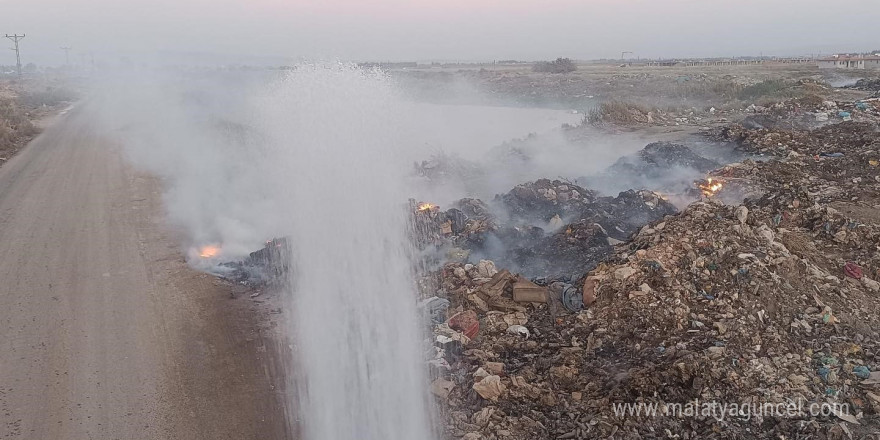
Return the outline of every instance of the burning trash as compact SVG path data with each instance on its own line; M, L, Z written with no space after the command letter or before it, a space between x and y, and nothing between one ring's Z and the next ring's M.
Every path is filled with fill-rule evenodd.
M191 250L191 256L197 255L202 259L192 262L197 266L220 277L240 284L254 287L285 283L292 266L292 256L290 244L286 237L268 240L262 248L250 253L245 257L229 252L230 255L224 255L219 245L205 245Z
M724 186L724 182L718 179L710 177L702 181L698 181L697 184L702 194L706 197L712 197L716 195Z
M220 246L214 245L206 245L199 248L198 252L200 257L207 259L216 257L220 254L221 250Z

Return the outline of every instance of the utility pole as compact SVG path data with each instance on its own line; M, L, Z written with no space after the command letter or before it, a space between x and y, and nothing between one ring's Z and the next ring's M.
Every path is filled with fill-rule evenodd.
M20 56L19 45L19 41L25 37L25 34L20 35L14 34L13 35L5 34L5 37L13 41L15 46L13 50L16 52L17 66L17 72L19 77L23 76L22 75L22 69Z
M61 47L60 49L65 51L66 59L66 65L69 66L70 66L69 55L69 53L72 48L73 47Z

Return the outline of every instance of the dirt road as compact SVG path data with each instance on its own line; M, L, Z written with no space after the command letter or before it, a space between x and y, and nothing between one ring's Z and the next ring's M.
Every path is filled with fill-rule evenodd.
M270 439L286 437L278 390L273 384L272 346L259 326L250 299L231 299L228 285L186 267L172 231L163 225L159 184L151 177L136 173L127 165L118 150L95 131L81 111L63 116L21 153L0 168L0 406L0 438L59 439Z

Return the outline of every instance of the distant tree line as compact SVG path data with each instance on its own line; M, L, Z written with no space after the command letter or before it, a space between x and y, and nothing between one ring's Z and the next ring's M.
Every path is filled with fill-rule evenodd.
M570 73L578 69L572 60L568 58L557 58L555 61L545 62L544 61L536 63L533 68L534 72L557 73Z

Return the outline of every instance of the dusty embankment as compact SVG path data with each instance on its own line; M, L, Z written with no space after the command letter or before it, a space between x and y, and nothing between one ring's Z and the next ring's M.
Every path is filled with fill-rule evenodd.
M20 153L0 167L0 280L0 323L3 353L0 374L0 430L3 438L62 439L142 438L159 439L257 439L284 438L286 430L279 392L271 378L276 377L272 342L259 327L253 303L230 298L232 286L190 269L180 255L176 233L164 227L158 180L134 171L91 124L83 108L61 118Z
M54 120L54 116L60 113L65 113L64 109L70 106L77 96L73 88L63 80L43 78L29 78L25 80L16 80L0 79L0 166L6 162L23 148Z

